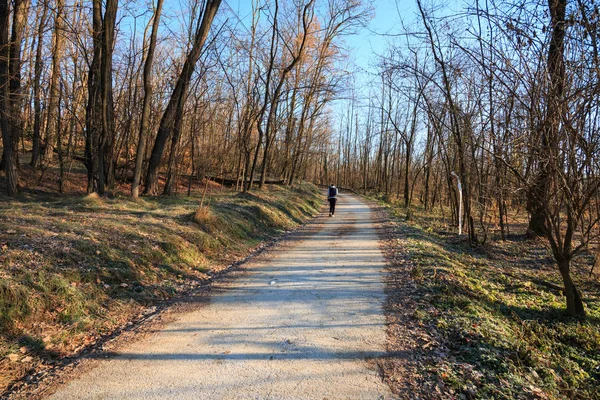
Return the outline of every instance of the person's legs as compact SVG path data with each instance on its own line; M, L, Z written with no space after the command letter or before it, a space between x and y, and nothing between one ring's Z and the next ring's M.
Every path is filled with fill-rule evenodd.
M335 212L335 208L337 199L333 198L334 199L330 199L330 214L333 216Z

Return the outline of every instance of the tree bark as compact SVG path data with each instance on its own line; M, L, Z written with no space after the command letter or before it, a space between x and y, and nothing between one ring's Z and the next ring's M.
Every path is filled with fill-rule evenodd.
M57 135L60 133L57 127L59 115L57 116L59 97L59 87L60 65L63 49L63 32L64 18L63 14L64 8L64 0L57 0L56 2L52 51L52 67L49 92L46 136L45 145L45 149L43 158L46 160L51 160L54 152L54 144L57 140Z
M14 3L12 29L10 48L9 75L10 73L10 98L11 128L13 151L17 168L19 168L18 159L18 140L22 137L23 127L22 109L23 95L21 77L21 61L22 45L25 26L27 22L29 6L29 0L15 0Z
M144 191L145 194L156 194L158 191L158 171L167 141L172 135L178 123L178 119L182 118L183 113L181 112L186 93L189 86L190 80L210 30L210 27L219 7L221 0L206 0L197 30L196 30L194 43L186 58L185 62L160 123L157 136L153 147L148 166Z
M112 163L110 146L113 140L114 130L112 88L112 57L118 0L106 0L106 8L103 16L101 0L93 0L93 56L88 76L88 102L86 110L86 165L88 173L88 193L97 192L102 195L105 191L106 180L106 173L111 173L112 169L108 164Z
M143 164L144 152L146 144L146 140L148 133L148 122L150 111L150 103L153 92L153 87L150 80L151 72L155 49L160 18L163 4L163 0L157 0L155 12L153 17L152 30L147 54L144 66L143 77L144 95L139 133L139 139L137 148L135 165L133 182L131 192L132 198L137 198L139 194L139 188Z
M181 133L183 118L183 103L177 114L175 119L176 121L172 136L169 156L168 161L168 166L165 184L163 192L164 195L169 195L173 194L173 185L176 184L176 173L177 149Z
M13 139L10 108L11 108L9 83L10 79L9 62L10 57L8 28L10 24L10 17L8 0L0 0L0 110L0 128L2 132L3 148L2 165L5 172L7 183L7 195L15 197L18 193L18 173L16 160L12 143Z
M21 47L24 27L27 19L28 1L18 0L13 1L13 10L12 33L9 43L8 30L10 18L8 0L0 0L0 110L0 127L2 131L3 149L3 158L2 162L7 182L7 195L12 196L18 195L18 160L17 147L18 141L21 136L22 125L21 116Z
M563 280L564 287L567 306L567 313L571 316L576 316L585 317L586 315L585 309L582 300L581 295L575 285L570 275L570 259L563 259L558 262L559 269Z
M59 178L58 185L59 193L64 193L65 170L64 165L64 157L62 147L62 119L61 106L63 90L62 89L62 83L58 94L57 108L56 133L56 140L59 165ZM58 1L62 3L62 0Z
M264 136L264 131L261 125L261 123L269 103L271 78L274 67L274 65L276 54L277 32L278 32L277 22L279 7L279 2L275 0L275 8L273 16L272 31L270 45L269 62L265 80L264 99L263 104L257 116L257 120L256 124L258 132L258 139L249 173L249 178L246 186L246 190L252 189L255 171L262 141Z
M546 112L541 127L541 146L539 152L540 166L533 186L529 189L527 199L527 208L530 214L528 229L529 235L544 236L546 227L545 226L547 216L546 203L549 189L548 185L550 170L550 162L551 152L557 141L557 136L562 114L561 110L565 78L564 54L565 20L567 0L549 0L548 5L551 18L551 24L552 28L547 63L548 76L550 83L546 105Z
M32 154L30 164L33 168L37 167L41 150L41 125L42 115L40 81L41 81L43 62L42 58L43 40L44 32L46 27L46 23L48 11L48 5L49 1L45 0L43 3L43 9L40 18L38 29L36 55L34 66L33 98L34 104L34 122L33 129Z

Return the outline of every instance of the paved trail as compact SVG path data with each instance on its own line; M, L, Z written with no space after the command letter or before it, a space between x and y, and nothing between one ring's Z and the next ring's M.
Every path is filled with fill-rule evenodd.
M339 200L335 218L325 217L308 227L305 233L297 236L269 251L270 256L253 263L247 275L217 287L209 304L184 314L151 337L129 345L111 359L99 362L98 366L59 389L53 398L60 399L335 399L387 399L393 397L369 359L383 355L385 343L382 272L384 262L378 246L370 209L357 198L344 194Z

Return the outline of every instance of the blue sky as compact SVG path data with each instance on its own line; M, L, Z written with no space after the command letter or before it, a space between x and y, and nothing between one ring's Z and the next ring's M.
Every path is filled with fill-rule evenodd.
M413 19L415 7L414 1L398 1L399 5L395 0L373 0L371 3L374 10L374 17L366 28L361 30L358 35L352 38L350 44L354 50L353 52L357 65L365 69L370 70L374 60L374 55L381 55L385 50L389 42L395 39L391 36L401 30L400 18L407 20Z
M410 26L415 19L417 9L415 0L363 0L372 7L373 17L365 28L361 29L354 35L343 38L351 59L348 66L342 66L353 71L354 85L349 85L348 89L352 87L356 89L355 95L361 107L368 104L368 98L374 94L373 90L379 91L378 87L380 83L377 74L377 68L378 56L384 53L389 43L400 39L393 36L401 31L402 21ZM224 0L222 7L231 8L248 28L250 26L251 0ZM340 93L341 97L330 104L330 109L333 113L332 127L338 127L340 118L344 120L348 107L347 97L350 93ZM317 0L317 2L324 2L328 0Z
M351 51L352 56L358 67L363 70L372 71L372 65L375 60L374 54L380 54L384 52L388 41L393 39L384 35L388 34L398 32L400 25L400 18L407 20L414 18L414 14L416 7L414 0L407 1L397 0L367 0L373 8L374 14L373 18L365 29L361 29L357 35L347 38L346 42L348 47ZM226 0L225 7L229 5L244 22L250 14L250 0Z
M373 17L365 28L360 29L355 35L344 37L344 45L350 56L349 64L340 67L352 71L359 97L367 97L372 80L377 80L376 72L377 56L384 53L389 42L399 39L392 37L401 30L401 19L410 24L415 19L416 4L415 0L362 0L373 9ZM189 17L184 10L186 0L166 0L162 18L162 30L168 25L169 34L176 33L185 28ZM224 0L221 5L220 15L231 17L230 11L234 12L248 29L251 23L251 5L253 0ZM137 21L137 36L141 34L151 14L144 6L140 6L138 10L130 12L135 13L145 12ZM132 32L134 20L128 13L120 22L120 28L122 32ZM317 0L318 5L325 5L328 0ZM279 0L283 3L290 0ZM258 0L262 4L266 0Z

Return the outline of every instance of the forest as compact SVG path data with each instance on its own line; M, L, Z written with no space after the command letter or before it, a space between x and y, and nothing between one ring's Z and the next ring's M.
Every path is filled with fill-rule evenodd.
M45 171L55 171L53 189L63 193L75 172L85 168L87 192L110 193L120 184L128 184L131 197L189 192L193 182L206 176L229 181L242 192L272 181L292 184L299 179L338 185L402 200L407 210L416 199L426 210L446 206L458 225L459 195L452 180L461 180L465 230L471 243L485 243L493 225L498 227L503 240L508 233L510 211L521 208L529 214L528 233L547 237L566 288L569 313L583 315L580 297L569 273L571 260L579 253L599 246L598 148L598 6L592 1L475 2L459 12L440 11L417 0L418 16L390 41L386 53L377 56L377 77L370 82L368 96L354 87L344 42L369 20L371 9L359 1L255 2L243 20L226 4L193 1L164 11L162 0L155 3L104 1L38 1L3 1L1 12L2 162L8 196L50 179Z
M324 152L331 129L327 122L327 107L343 77L336 63L343 55L336 42L363 21L366 14L357 2L340 2L274 5L264 6L255 1L243 22L226 4L217 17L220 2L191 2L163 11L163 3L129 2L120 6L116 2L7 2L2 17L5 32L2 41L3 57L3 109L11 111L3 114L3 164L8 195L15 195L19 189L19 176L42 172L51 167L59 171L56 190L63 191L72 171L84 165L87 176L86 191L102 194L113 191L119 182L131 183L131 196L137 197L141 187L144 194L171 194L184 190L177 185L186 176L190 182L207 175L235 180L241 191L262 185L272 176L291 184L297 179L314 173L312 167Z
M407 222L430 216L455 235L458 231L471 250L491 244L525 240L549 251L568 315L584 319L590 308L573 272L575 267L597 285L600 260L600 11L596 0L471 0L461 3L416 0L410 18L398 11L395 31L380 33L386 50L372 54L369 71L361 71L353 61L352 39L369 25L375 10L369 2L358 0L252 0L244 7L222 0L119 0L0 0L0 128L2 135L0 186L5 200L48 194L143 198L187 196L202 197L213 183L230 187L234 193L261 193L270 183L292 187L305 180L320 185L333 184L393 205Z
M118 185L128 184L131 196L181 193L190 190L193 181L206 177L231 181L239 191L261 188L269 180L290 184L301 178L321 183L336 181L338 185L402 200L410 218L410 205L418 200L426 210L446 206L458 225L459 197L454 181L461 180L465 231L471 244L484 243L495 225L505 240L511 211L522 208L529 214L528 233L547 237L566 288L569 313L583 315L581 299L569 273L571 260L581 251L595 251L600 233L598 191L598 88L600 73L598 53L598 6L592 1L536 3L475 2L458 13L441 12L417 0L418 18L391 41L385 54L378 55L377 72L367 97L358 94L347 71L344 40L368 20L370 9L359 1L253 2L250 14L242 20L229 6L218 1L191 2L163 11L163 1L152 3L106 1L26 1L3 2L1 10L2 164L9 197L49 179L46 170L55 171L54 189L62 193L75 172L85 168L87 192L112 193ZM332 102L343 97L347 108L334 127Z

